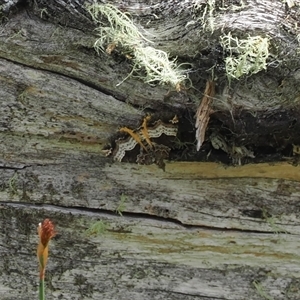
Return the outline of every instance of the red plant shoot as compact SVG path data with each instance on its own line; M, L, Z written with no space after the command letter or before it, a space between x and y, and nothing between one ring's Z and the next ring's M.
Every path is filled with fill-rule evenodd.
M53 224L51 220L50 219L46 219L41 223L40 223L38 227L39 243L37 249L37 255L39 263L40 275L40 279L44 279L46 266L48 257L48 246L50 239L56 235L56 232Z

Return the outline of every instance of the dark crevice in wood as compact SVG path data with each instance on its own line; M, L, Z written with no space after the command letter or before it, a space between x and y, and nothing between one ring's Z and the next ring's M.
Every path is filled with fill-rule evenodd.
M33 166L31 165L25 165L20 167L4 166L0 166L0 170L22 170Z
M298 121L299 110L292 108L292 109L273 111L272 114L265 112L257 112L256 116L251 115L249 111L240 111L234 118L234 123L229 112L216 113L212 116L207 129L204 142L199 152L196 151L194 128L189 120L181 119L179 124L178 137L181 149L176 148L176 142L173 146L170 155L170 160L187 161L201 161L220 162L228 165L232 164L232 159L229 154L220 149L216 149L211 145L210 137L213 133L217 133L224 138L228 146L232 146L239 147L244 146L249 150L253 151L255 158L246 157L242 157L242 164L267 162L284 161L288 160L293 164L297 165L299 160L293 151L293 145L300 146L300 140L299 136L300 124Z
M12 207L18 209L23 208L27 208L41 210L41 209L49 211L58 211L63 212L66 214L70 213L76 215L83 215L97 217L101 217L108 216L118 218L126 217L128 218L146 220L153 220L166 223L170 223L179 225L187 229L193 230L194 229L201 229L217 231L236 232L254 233L261 234L268 234L281 233L290 234L285 231L267 231L253 230L233 228L228 228L212 226L187 224L173 218L166 218L158 216L145 213L139 213L127 212L123 211L121 216L115 211L108 210L104 209L100 209L81 207L68 207L55 205L43 204L21 203L1 201L0 203L3 208L3 206Z
M177 136L176 138L163 135L155 140L156 143L165 145L171 148L169 159L172 161L183 161L218 162L227 165L235 165L239 163L233 153L225 152L223 148L218 149L214 148L211 141L211 135L216 134L224 140L229 149L244 147L248 150L253 153L253 157L241 154L238 158L240 158L240 164L271 162L287 161L294 165L298 165L300 156L296 154L294 148L300 144L299 132L300 128L300 123L297 118L299 111L292 108L292 109L273 111L272 114L265 112L257 112L255 117L248 111L241 111L234 116L234 122L229 112L215 113L212 116L206 131L204 142L199 152L196 150L194 120L189 116L193 113L189 109L179 111L178 115L179 119ZM136 158L139 153L139 145L131 151L127 153L123 161L125 162L136 163ZM167 122L171 117L173 113L158 114L156 113L151 116L154 121L160 119ZM125 138L123 134L117 133L110 137L110 147L115 148L115 141L121 138Z

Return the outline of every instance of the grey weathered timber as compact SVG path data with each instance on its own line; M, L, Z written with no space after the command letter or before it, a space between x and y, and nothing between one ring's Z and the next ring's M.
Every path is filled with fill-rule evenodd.
M121 11L129 12L136 23L154 42L155 46L192 65L190 76L193 86L177 93L174 88L167 86L150 86L135 78L130 78L119 85L131 70L130 60L94 51L93 47L96 37L95 26L81 1L5 1L0 35L0 300L38 299L37 225L45 218L52 218L59 234L50 242L50 252L46 275L46 299L157 299L300 300L299 235L300 166L296 151L294 156L284 149L300 144L299 127L299 58L299 2L292 8L282 1L216 1L212 15L214 28L209 27L209 12L202 21L198 19L213 1L112 1ZM272 58L267 69L244 80L229 83L223 71L217 70L217 89L213 104L215 116L207 128L226 125L239 142L256 143L256 155L259 161L249 160L241 166L226 165L212 160L213 153L204 153L201 159L167 161L164 171L156 165L140 165L133 163L115 162L102 151L122 125L137 129L146 113L179 115L179 129L182 123L194 122L194 115L211 68L220 57L217 50L221 33L230 31L240 35L270 35L272 43ZM278 160L263 160L264 154L258 150L268 146L277 151ZM193 130L193 123L180 136L183 148L190 143L183 138ZM278 135L282 130L287 136Z
M299 295L298 287L299 279L297 240L295 235L221 230L187 227L171 222L136 216L127 216L119 217L99 212L84 212L79 209L65 209L48 206L44 207L25 205L1 207L1 259L0 264L2 272L1 283L1 291L2 299L33 299L37 297L35 289L37 283L35 251L37 240L35 223L46 216L51 218L58 223L59 236L51 244L46 283L47 299L169 299L263 299L252 283L258 282L263 292L273 299L297 299ZM90 236L85 231L91 223L100 219L108 226L105 232L98 236Z

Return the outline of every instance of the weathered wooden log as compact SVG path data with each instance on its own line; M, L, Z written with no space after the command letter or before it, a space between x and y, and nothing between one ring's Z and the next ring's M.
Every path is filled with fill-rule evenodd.
M132 1L113 3L122 11L128 13L146 37L153 40L154 46L169 53L183 63L190 63L189 76L193 87L183 86L179 92L167 85L151 86L132 76L120 84L131 71L132 61L116 50L112 55L98 53L92 48L97 37L96 26L82 1L36 1L4 3L0 39L0 229L0 299L38 299L38 265L36 257L37 224L47 216L56 223L58 234L51 242L46 275L46 299L296 299L300 299L298 255L300 179L298 161L300 138L298 69L300 62L296 55L299 46L298 31L299 3L276 1L237 1L229 4L224 1L153 1L149 4ZM179 119L177 140L171 142L170 160L166 160L164 170L155 164L141 165L135 163L137 153L132 153L126 161L116 162L102 151L106 147L114 147L119 126L137 129L148 111L154 118L167 120L177 113ZM249 34L270 37L270 55L266 70L229 82L225 70L225 54L220 45L220 36L229 32L243 39ZM212 67L215 71L216 90L205 142L198 153L196 149L194 116ZM220 132L228 149L251 149L255 157L235 156L237 152L215 149L211 135Z

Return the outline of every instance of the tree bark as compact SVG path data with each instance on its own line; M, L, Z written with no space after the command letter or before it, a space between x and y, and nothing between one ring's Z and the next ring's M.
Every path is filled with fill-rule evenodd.
M151 86L132 76L119 85L131 71L132 62L121 54L96 53L93 46L97 36L94 24L82 1L3 1L0 40L0 167L1 171L0 182L0 291L1 299L38 299L38 263L36 258L37 226L44 218L50 218L56 223L58 234L50 243L50 254L46 274L46 299L53 299L263 299L300 299L298 258L300 176L298 162L300 140L299 101L299 19L300 11L298 2L293 6L282 1L213 1L189 1L113 2L122 12L128 12L145 36L154 42L154 46L167 52L181 63L190 63L189 75L191 86L187 85L177 92L174 87L163 85ZM155 164L141 165L135 163L136 153L120 163L107 156L102 150L115 146L120 126L137 129L148 112L156 119L168 120L176 114L179 118L177 139L171 145L170 159L165 161L164 170ZM230 83L226 77L224 60L226 55L220 46L220 35L229 32L239 37L262 35L270 37L270 56L266 70ZM213 67L216 89L205 141L199 152L196 151L194 116L210 75ZM233 157L232 153L214 148L211 135L219 133L230 147L251 149L256 157Z

